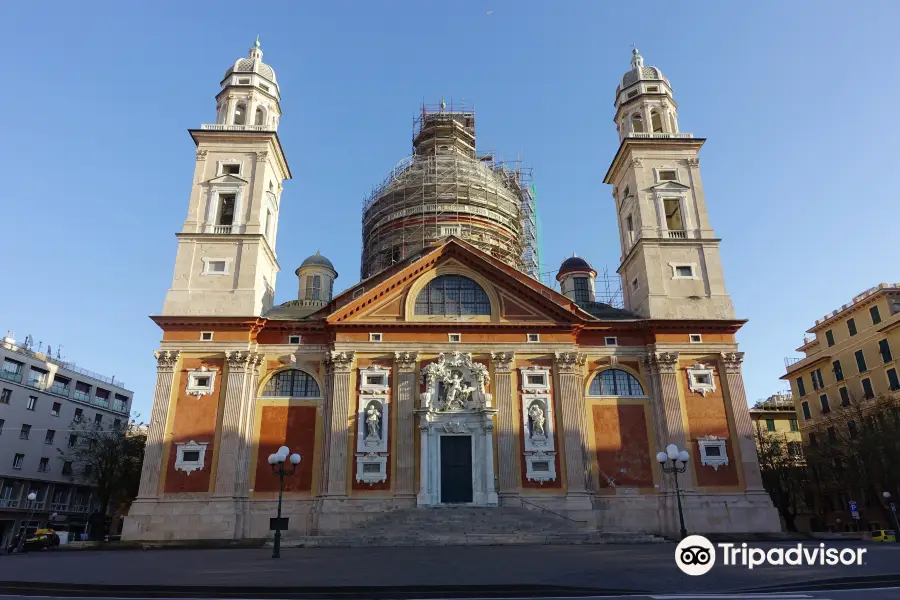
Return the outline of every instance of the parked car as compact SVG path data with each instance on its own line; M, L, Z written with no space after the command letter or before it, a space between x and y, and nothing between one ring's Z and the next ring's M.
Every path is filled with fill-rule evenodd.
M895 531L891 530L876 530L872 532L872 542L896 542L896 536Z
M24 552L40 550L45 550L56 547L60 545L60 538L53 529L37 529L33 535L26 538L22 544L20 536L15 536L7 549L7 553L11 553L20 551Z

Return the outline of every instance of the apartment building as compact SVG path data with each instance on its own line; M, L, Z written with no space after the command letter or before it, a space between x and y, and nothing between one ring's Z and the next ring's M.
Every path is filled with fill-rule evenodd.
M13 535L27 525L28 530L49 525L75 536L84 531L90 514L96 505L92 488L84 483L84 474L74 472L72 462L65 460L67 449L75 445L77 437L73 430L72 422L85 421L111 426L127 422L132 402L132 392L124 388L122 382L34 350L27 343L18 345L10 334L0 341L0 477L0 539L4 548ZM32 491L38 497L32 502L26 498Z

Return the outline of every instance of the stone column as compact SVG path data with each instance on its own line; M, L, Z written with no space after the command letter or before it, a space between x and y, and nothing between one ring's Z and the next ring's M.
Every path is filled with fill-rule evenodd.
M586 407L584 399L584 383L583 370L586 360L585 355L569 352L555 353L555 367L558 374L559 386L556 392L559 396L562 419L565 453L567 496L567 503L571 504L573 509L592 509L590 494L593 488L589 452L587 445L587 422L585 417Z
M418 362L418 353L395 352L395 371L397 378L397 394L396 398L397 424L396 432L397 438L396 465L396 496L415 497L415 421L414 416L416 392L416 370Z
M483 432L484 438L483 443L485 446L485 467L486 501L489 506L496 506L499 504L499 500L495 485L494 474L493 443L494 428L493 421L483 424Z
M138 498L158 497L160 476L162 466L165 437L175 368L178 362L179 351L158 351L153 353L158 362L157 380L143 464L139 489Z
M654 413L658 420L657 425L657 438L659 446L656 451L664 450L668 444L675 444L681 449L689 450L685 433L677 377L678 353L665 353L653 353L645 358L645 362L649 367L652 384Z
M330 387L331 395L327 400L330 405L330 423L325 423L330 433L330 438L324 496L346 496L347 492L346 485L348 460L349 412L351 392L350 379L355 353L351 351L347 352L332 351L328 356L327 363L331 383Z
M249 491L251 467L250 462L254 441L256 405L259 380L259 369L264 359L263 354L251 353L246 364L247 373L245 380L245 402L242 408L240 431L240 445L238 459L238 466L235 477L235 496L242 498L249 498Z
M430 465L431 458L429 450L429 429L430 425L424 421L424 415L419 425L420 437L420 454L419 458L420 464L420 488L417 497L417 506L429 505L433 504L430 492L431 486L429 479Z
M244 352L227 352L226 356L228 365L228 373L226 383L226 393L219 439L218 464L214 496L233 498L238 490L236 486L241 467L241 456L246 434L245 423L247 406L252 403L250 386L251 372L260 363L260 357L256 353Z
M743 469L747 491L763 492L764 488L762 484L757 452L742 374L742 363L744 356L743 352L721 353L721 360L725 373L725 382L727 387L734 419L735 433L737 437L740 449Z
M226 109L226 113L225 124L230 125L234 123L234 111L236 103L236 99L234 94L229 94L227 98Z
M516 441L516 434L518 421L514 398L514 387L512 383L512 366L514 358L514 352L491 353L491 358L494 364L494 399L499 410L498 415L498 459L499 481L499 495L501 504L508 498L513 498L517 496L519 483L518 452Z

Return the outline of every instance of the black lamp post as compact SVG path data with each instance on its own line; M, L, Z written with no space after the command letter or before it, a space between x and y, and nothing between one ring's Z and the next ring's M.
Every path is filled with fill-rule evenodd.
M669 474L673 474L675 483L677 503L680 525L681 540L688 536L684 521L678 478L678 473L685 473L689 459L689 453L685 450L681 450L674 444L669 444L665 451L660 451L656 457L664 473ZM671 466L667 466L670 462Z
M277 453L272 454L268 457L268 461L272 468L272 472L279 477L279 492L277 510L277 517L275 525L275 531L273 558L280 558L281 527L281 518L284 478L286 476L290 476L294 474L298 465L301 461L301 457L298 453L291 454L288 446L281 446ZM290 470L285 469L285 461L289 461L291 466Z
M885 490L883 493L884 500L889 503L889 507L891 511L895 527L895 542L896 540L896 536L900 535L900 524L898 524L898 519L896 511L896 506L891 500L891 493Z

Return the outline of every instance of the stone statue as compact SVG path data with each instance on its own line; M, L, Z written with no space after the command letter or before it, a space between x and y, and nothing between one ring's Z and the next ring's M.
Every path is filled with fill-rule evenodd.
M444 409L449 410L454 408L465 409L466 407L465 401L467 397L473 390L473 388L466 386L460 373L454 372L448 380L445 380L446 391L445 396Z
M532 436L546 436L544 427L545 419L544 413L539 404L534 402L529 409L529 415L532 421Z
M376 405L371 403L366 412L366 422L368 434L367 437L371 439L380 440L380 430L379 426L380 420L380 414Z

